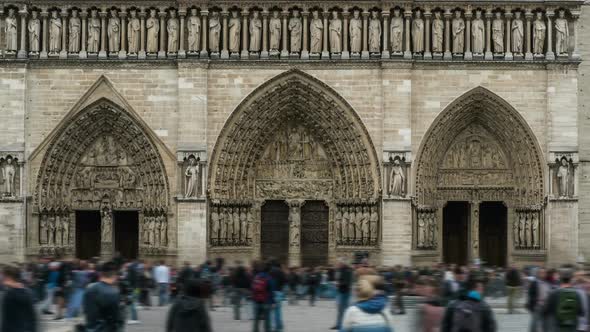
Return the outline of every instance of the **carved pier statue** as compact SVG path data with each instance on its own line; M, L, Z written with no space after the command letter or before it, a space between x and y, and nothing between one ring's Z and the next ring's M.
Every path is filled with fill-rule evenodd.
M167 52L170 54L175 54L178 52L179 42L179 21L177 17L176 11L172 9L169 14L170 16L167 23L168 41L168 45Z
M238 11L232 11L231 14L232 15L229 21L229 49L231 53L240 53L240 43L241 25L241 21L238 15Z
M404 170L400 164L400 159L394 159L393 162L390 173L389 194L391 196L396 196L401 197L405 196L405 177Z
M564 198L572 196L569 191L570 184L571 168L566 158L562 158L558 167L556 174L558 186L558 194L560 198Z
M40 219L39 234L39 244L44 245L48 243L49 233L49 223L47 214L43 214Z
M31 11L31 18L28 23L29 47L29 51L33 54L37 54L40 50L40 36L41 26L40 21L38 18L38 11Z
M310 25L310 32L311 38L310 49L310 53L317 54L322 53L323 30L324 28L322 20L319 16L319 12L315 9L312 14L312 17Z
M361 227L362 231L363 244L365 245L369 245L372 243L371 239L371 235L370 231L371 223L370 219L371 219L370 207L368 206L363 207L362 223Z
M220 224L220 217L218 211L218 207L214 206L212 207L211 218L211 231L210 235L211 243L215 245L218 245L219 238Z
M342 213L341 208L337 207L334 218L335 230L336 243L341 243L343 239L343 235L342 230L343 230L342 223Z
M220 53L220 37L221 25L219 17L219 12L213 11L211 15L209 22L209 48L212 53Z
M247 214L246 212L247 208L243 207L240 210L239 218L240 222L240 243L243 245L247 245L249 240L248 235Z
M492 29L493 52L497 54L504 53L504 22L502 18L502 13L498 10L495 14L495 19L493 20Z
M259 16L259 11L255 10L252 14L252 19L251 17L249 28L250 38L249 49L251 53L256 53L260 52L261 48L262 32L262 22Z
M79 17L77 9L73 9L69 21L69 29L68 52L71 53L77 53L80 51L81 41L81 21Z
M201 24L201 20L197 12L197 8L192 8L190 14L190 18L189 16L187 24L188 34L188 53L194 54L198 52L200 48Z
M452 52L455 54L461 54L464 52L465 30L465 23L462 17L461 11L457 10L455 13L455 17L452 22L452 35L453 45Z
M511 26L512 34L512 52L516 55L522 55L524 52L524 23L521 17L521 12L516 10L514 19L512 22L512 28Z
M113 9L111 11L111 15L108 22L108 28L107 32L108 40L108 52L113 53L119 52L120 48L121 28L121 22L117 14L117 10Z
M153 54L158 52L158 38L160 29L158 17L157 19L156 15L156 10L151 8L150 12L149 17L146 21L146 28L147 32L146 43L146 52Z
M482 13L479 9L475 14L475 18L472 23L472 49L473 53L479 55L484 53L485 45L485 24L481 16Z
M427 239L428 225L426 219L421 215L423 214L419 214L418 221L417 229L418 228L417 236L418 234L417 243L418 248L423 248L427 247L426 242L427 244Z
M370 222L370 234L371 244L377 244L379 231L379 222L378 207L375 205L371 207Z
M350 52L354 54L359 54L362 50L362 21L360 17L360 10L353 10L353 16L349 23L349 28L350 48Z
M381 52L381 39L382 33L381 22L379 17L379 13L376 11L371 11L371 17L369 21L369 38L368 42L369 46L369 52L372 54L376 54Z
M201 176L200 171L199 165L196 159L191 156L188 160L188 165L185 171L186 184L185 185L185 197L190 198L197 197L199 193L199 181Z
M434 14L435 16L432 23L432 53L443 53L444 27L444 23L441 17L441 12L437 10Z
M532 215L532 226L531 224L532 232L532 244L533 248L538 248L540 247L540 243L539 238L540 240L540 235L539 226L540 226L538 214L539 213L535 212Z
M569 35L569 31L568 22L565 16L565 10L559 10L558 17L555 21L555 27L556 53L559 55L567 55L568 51Z
M342 53L342 22L338 15L338 11L332 11L332 18L329 24L329 29L330 35L329 33L330 49L331 53Z
M280 51L282 25L280 17L280 11L276 10L272 12L272 17L270 18L269 25L270 38L269 39L269 48L271 52L276 53ZM290 31L293 19L292 17L289 26ZM291 40L293 40L293 32L291 31Z
M48 221L48 241L47 243L51 246L55 245L56 222L55 217L54 215L50 215Z
M14 164L14 159L10 156L8 156L5 161L4 165L2 167L2 180L4 185L3 188L3 192L4 196L14 197L16 194L15 186L16 168Z
M53 54L58 54L61 50L62 30L63 28L61 18L59 18L57 10L52 10L51 15L49 33L49 52Z
M136 54L139 52L141 32L140 33L141 24L139 19L137 16L137 12L134 8L130 12L130 16L128 24L128 28L127 32L128 38L128 52L131 54Z
M421 10L416 10L415 17L412 23L412 29L413 51L414 53L421 54L424 52L424 20L422 19Z
M401 13L399 8L395 8L393 12L393 16L391 20L391 25L390 29L391 31L391 51L394 53L403 53L403 30L404 24L402 16L401 18Z
M533 53L537 56L544 54L544 47L547 27L545 22L543 18L543 13L539 11L536 14L536 18L533 24Z
M294 15L290 18L288 27L290 34L290 52L293 54L297 54L301 52L302 42L302 24L299 10L294 9L292 15ZM279 33L280 36L280 30Z
M6 52L13 53L17 51L18 47L18 40L17 19L15 16L15 11L13 8L9 8L7 17L5 19L4 29L5 31L5 48Z
M87 44L88 42L87 49L88 53L99 53L100 39L101 22L96 9L92 9L90 18L88 20L88 39Z

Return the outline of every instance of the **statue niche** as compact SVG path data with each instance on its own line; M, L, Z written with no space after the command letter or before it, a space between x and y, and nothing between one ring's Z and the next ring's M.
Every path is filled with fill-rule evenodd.
M330 196L333 177L330 162L323 147L319 144L312 132L308 129L296 124L296 120L291 120L278 130L276 135L267 146L263 155L256 168L256 181L257 193L259 197L295 198L312 196L318 198Z
M396 156L394 157L391 156L388 163L386 164L387 184L386 182L387 193L388 197L405 197L407 192L408 167L406 163L405 157Z
M564 199L571 198L575 196L575 192L574 188L575 184L574 178L575 172L575 166L572 158L567 158L565 155L560 158L556 158L553 166L551 167L552 171L552 192L553 196L560 199Z
M503 186L509 186L513 184L511 171L508 167L509 163L504 152L496 140L484 127L478 124L473 124L459 134L445 154L439 169L438 187L477 186L488 186L492 187Z
M19 196L20 188L19 189L20 177L20 169L18 163L18 159L10 155L6 155L5 157L0 158L0 199L4 197L10 199Z

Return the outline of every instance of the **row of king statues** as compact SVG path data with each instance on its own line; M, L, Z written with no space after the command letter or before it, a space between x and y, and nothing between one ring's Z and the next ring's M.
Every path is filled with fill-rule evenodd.
M51 214L45 213L40 216L39 231L39 243L41 246L64 247L69 246L71 237L70 231L71 229L70 215L68 213L58 214Z
M211 207L210 230L210 243L214 246L235 246L250 245L253 237L253 218L251 208L247 206L236 206L232 205L224 206L219 206L215 205Z
M6 56L22 51L25 56L97 56L132 57L137 55L164 57L188 56L235 57L290 57L308 56L312 58L375 57L403 56L407 58L436 57L446 55L462 56L468 53L475 56L489 54L496 58L504 55L544 57L544 55L569 56L570 19L578 19L563 9L557 10L555 19L552 24L553 12L534 11L466 10L435 9L426 11L422 9L406 10L396 7L390 12L375 9L362 11L356 8L346 11L339 9L327 10L313 9L309 12L294 8L288 12L276 10L269 12L256 9L240 11L199 10L195 8L180 12L173 8L159 10L154 8L140 9L133 7L128 10L113 8L101 10L94 8L87 10L75 8L62 10L55 8L42 13L37 9L19 12L23 22L28 21L20 30L28 36L28 42L19 42L19 25L16 7L7 7L4 20L5 40L3 49ZM554 29L555 39L551 41Z
M370 246L378 243L379 227L379 217L377 205L342 205L337 207L335 214L336 243L339 245L347 245L354 246L363 245Z
M168 223L164 215L146 215L143 219L143 223L141 233L141 242L146 245L152 247L166 247L168 244Z
M540 239L541 233L539 213L538 211L519 211L517 214L517 219L513 225L513 229L514 247L517 249L538 249L541 245Z

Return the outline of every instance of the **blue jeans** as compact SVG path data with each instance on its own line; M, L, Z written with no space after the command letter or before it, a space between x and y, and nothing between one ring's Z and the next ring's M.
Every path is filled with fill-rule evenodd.
M83 288L77 288L75 289L74 289L70 296L67 307L66 318L73 318L78 316L80 309L82 305L83 295L84 297L85 289Z
M138 294L138 290L134 288L129 296L129 304L128 304L130 315L130 320L138 320L137 309Z
M51 287L48 285L46 285L45 288L46 289L45 294L45 298L41 307L41 310L46 311L50 311L52 307L54 299L54 294L56 289L55 287Z
M158 284L159 290L159 306L163 306L167 304L168 302L168 283L160 283Z
M253 332L259 332L259 321L264 321L264 332L270 332L271 330L270 315L270 311L271 305L266 303L261 303L253 302L254 312L253 328Z
M274 320L274 331L283 331L282 307L281 305L284 295L282 291L274 291L274 294L275 306L273 310Z
M338 312L336 325L338 329L340 329L342 324L343 316L346 309L348 308L350 300L351 294L350 292L338 292L337 295Z

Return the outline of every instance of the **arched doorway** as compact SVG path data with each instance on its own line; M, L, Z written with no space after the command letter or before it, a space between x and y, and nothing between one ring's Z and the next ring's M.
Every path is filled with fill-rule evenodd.
M281 200L289 206L288 264L301 265L301 248L307 246L304 227L314 223L303 219L309 216L325 218L326 239L313 239L318 243L327 243L325 261L332 260L338 255L352 255L358 251L379 252L379 219L380 172L378 158L367 131L351 106L329 87L316 79L298 70L292 70L275 77L258 88L241 103L228 119L219 136L212 155L209 176L210 219L209 228L209 253L229 257L246 251L259 258L267 250L262 248L261 233L261 210L267 202ZM302 215L307 200L315 208ZM319 212L316 201L322 201L327 209Z
M38 218L32 222L33 247L38 249L38 254L54 254L87 258L98 256L109 257L118 251L126 258L135 258L139 255L165 255L173 229L168 222L169 188L165 169L154 140L136 117L117 104L105 98L100 98L82 109L73 111L55 132L45 150L37 178L37 188L34 198L35 212Z
M413 240L414 248L422 258L430 256L432 261L444 261L463 264L477 260L481 260L491 265L504 265L509 261L544 260L545 248L544 207L544 180L542 152L533 133L519 113L501 98L484 88L478 87L465 94L452 103L436 118L421 142L415 169L414 231ZM450 231L458 226L463 232ZM495 248L489 244L495 242Z

